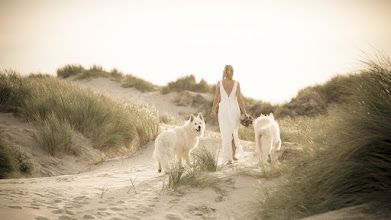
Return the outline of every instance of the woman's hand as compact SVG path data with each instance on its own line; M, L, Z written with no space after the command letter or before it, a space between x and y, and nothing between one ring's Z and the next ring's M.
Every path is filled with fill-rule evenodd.
M212 119L213 118L216 116L216 112L214 111L212 111L210 115Z

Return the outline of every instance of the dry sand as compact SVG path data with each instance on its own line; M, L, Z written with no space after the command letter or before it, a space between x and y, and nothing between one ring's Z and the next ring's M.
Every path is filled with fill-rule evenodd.
M250 175L251 171L260 172L253 151L253 142L243 142L245 153L237 162L229 166L225 165L213 174L221 180L216 186L199 189L184 186L175 191L163 189L163 182L167 180L167 176L157 172L157 165L151 156L154 147L152 141L131 158L107 161L87 172L79 174L50 177L15 179L6 179L0 180L0 212L3 219L242 219L246 217L250 203L256 199L258 180ZM220 145L214 134L209 134L200 142L200 146L214 147ZM272 186L276 184L276 179L260 179L263 185ZM134 183L135 187L132 186L131 179Z

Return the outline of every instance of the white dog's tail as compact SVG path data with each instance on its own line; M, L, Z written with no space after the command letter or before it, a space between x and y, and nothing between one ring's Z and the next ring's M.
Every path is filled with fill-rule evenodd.
M254 128L256 131L260 131L268 127L273 124L274 120L274 119L268 117L262 116L260 117L259 117L255 120L254 124Z

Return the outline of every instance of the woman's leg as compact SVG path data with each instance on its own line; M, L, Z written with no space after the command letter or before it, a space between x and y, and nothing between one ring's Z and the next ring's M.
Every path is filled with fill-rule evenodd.
M237 147L235 146L234 139L232 139L232 149L233 155L232 153L233 160L237 160L237 157L236 159L235 154Z

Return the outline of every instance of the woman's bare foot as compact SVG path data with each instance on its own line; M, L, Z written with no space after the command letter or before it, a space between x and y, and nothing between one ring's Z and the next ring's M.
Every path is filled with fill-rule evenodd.
M238 159L235 157L233 157L233 160L237 161Z
M232 161L230 159L227 163L227 165L231 165L232 163Z

